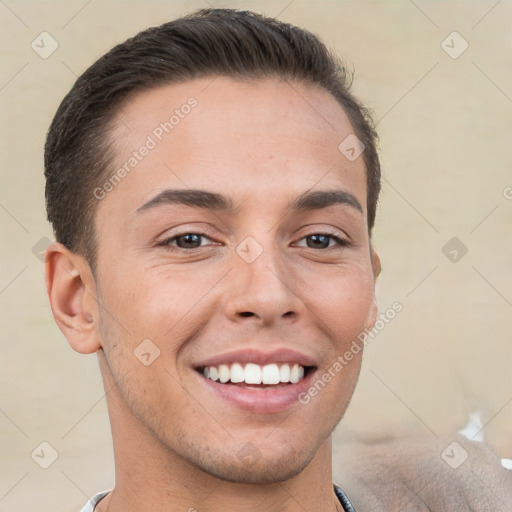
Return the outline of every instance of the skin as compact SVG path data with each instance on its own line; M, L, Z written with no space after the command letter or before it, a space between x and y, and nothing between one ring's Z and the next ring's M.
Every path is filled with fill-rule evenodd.
M362 156L350 162L337 147L353 130L343 110L329 94L319 88L272 79L244 82L218 77L190 81L139 93L124 105L111 135L119 168L160 124L193 95L199 103L98 205L95 220L98 244L95 276L84 259L57 243L48 249L46 263L47 288L54 316L74 351L98 354L112 428L116 470L116 487L95 509L112 512L127 510L226 512L243 510L290 511L340 510L331 485L331 434L349 404L360 370L362 350L306 405L297 402L280 412L245 411L212 393L194 367L207 358L246 347L266 352L281 348L294 349L314 359L319 376L326 372L363 330L372 328L377 312L373 287L381 267L368 235L366 208L366 177ZM230 210L164 204L136 211L165 189L203 190L224 195L233 204ZM335 190L347 192L361 204L361 211L347 203L300 211L291 210L291 203L304 193ZM161 351L159 357L146 367L133 353L147 338ZM253 263L246 262L235 249L250 235L263 252ZM179 248L176 236L188 233L206 234L198 248ZM319 232L350 242L347 246L327 237L329 247L307 246ZM239 455L246 450L255 455L250 461Z

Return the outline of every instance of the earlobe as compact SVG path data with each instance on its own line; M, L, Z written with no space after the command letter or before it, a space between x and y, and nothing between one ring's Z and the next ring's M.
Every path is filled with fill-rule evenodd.
M46 250L45 265L45 277L47 291L53 315L57 324L74 350L84 354L96 352L101 346L96 330L98 315L96 292L94 279L88 263L80 256L70 251L60 243L54 243Z

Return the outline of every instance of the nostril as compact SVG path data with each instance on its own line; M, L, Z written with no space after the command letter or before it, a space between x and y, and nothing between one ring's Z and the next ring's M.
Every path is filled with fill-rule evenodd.
M254 313L250 312L242 312L239 314L243 317L249 317L254 315Z

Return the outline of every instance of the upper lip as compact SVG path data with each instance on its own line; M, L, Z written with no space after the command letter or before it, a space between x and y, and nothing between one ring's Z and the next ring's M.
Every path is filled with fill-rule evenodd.
M197 369L209 366L217 366L221 364L226 364L241 363L239 364L254 363L263 366L268 364L277 363L285 364L286 363L295 363L305 367L309 367L316 366L316 362L312 357L292 349L288 349L284 348L265 352L260 350L247 348L246 349L223 353L204 360L199 363L194 365Z

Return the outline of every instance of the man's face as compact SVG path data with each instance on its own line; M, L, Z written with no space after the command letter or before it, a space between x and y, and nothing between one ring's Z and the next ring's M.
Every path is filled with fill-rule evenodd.
M353 130L341 107L328 93L316 88L274 80L243 83L220 77L196 80L143 92L128 102L119 115L115 131L116 171L137 154L126 169L131 169L99 203L96 218L98 238L97 290L100 307L97 333L123 402L121 409L131 412L139 428L152 433L164 451L170 451L209 473L232 481L261 483L282 480L296 474L312 460L346 410L360 371L361 351L340 370L334 363L375 320L374 277L366 214L366 178L362 157L350 161L337 147ZM297 398L317 383L317 393L305 404ZM157 127L171 118L177 108L178 112L168 133ZM204 374L211 375L243 382L216 382ZM198 102L190 108L181 108L191 96ZM256 384L261 369L265 381L279 384Z

